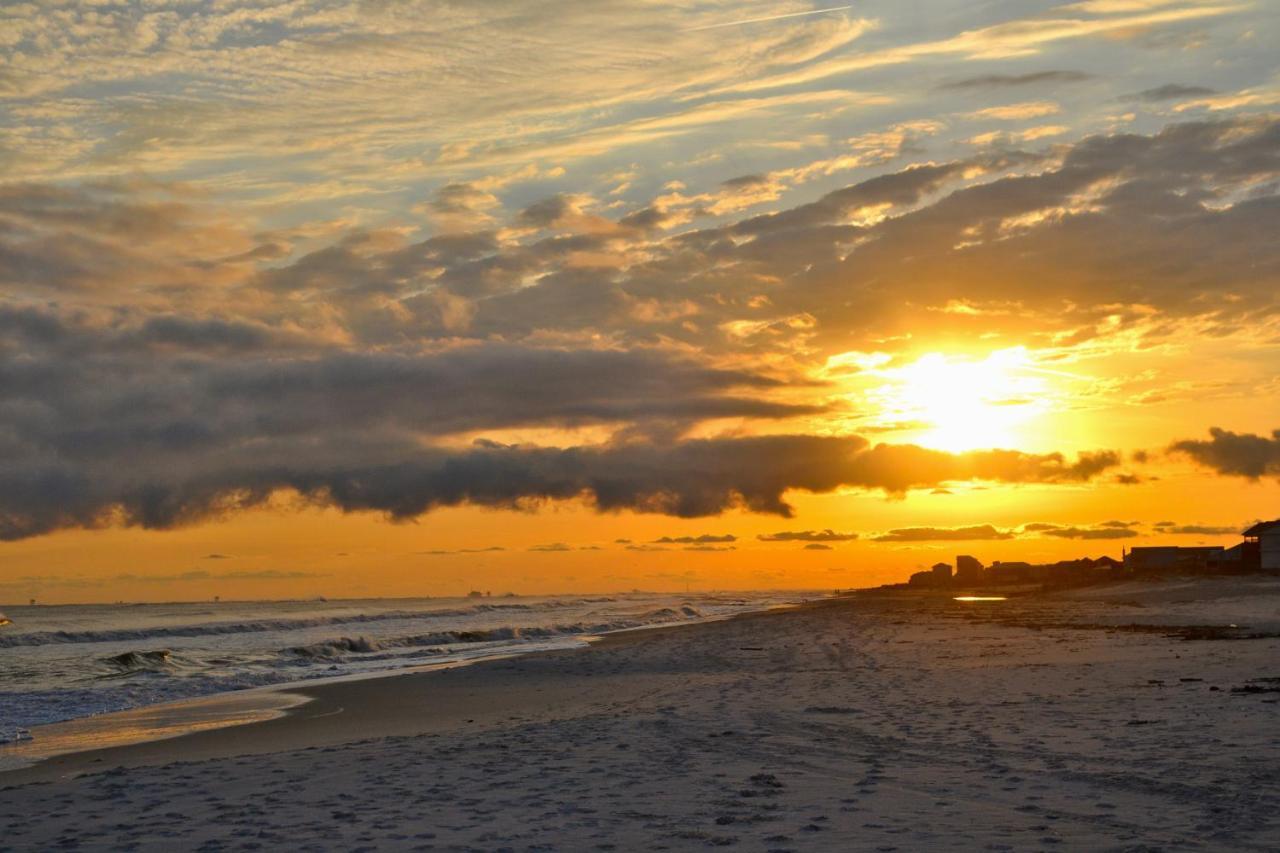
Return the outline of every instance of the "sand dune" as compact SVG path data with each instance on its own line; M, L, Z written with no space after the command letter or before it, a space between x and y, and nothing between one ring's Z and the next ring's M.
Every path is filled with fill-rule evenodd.
M313 701L283 719L114 751L55 759L44 766L0 777L0 849L606 850L736 848L754 850L1272 850L1280 848L1279 639L1193 640L1159 630L1116 630L1117 625L1186 626L1200 599L1217 622L1237 611L1276 617L1279 585L1273 582L1225 595L1223 585L1174 593L1172 586L963 604L944 597L872 597L614 639L589 650L538 655L437 673L312 688Z

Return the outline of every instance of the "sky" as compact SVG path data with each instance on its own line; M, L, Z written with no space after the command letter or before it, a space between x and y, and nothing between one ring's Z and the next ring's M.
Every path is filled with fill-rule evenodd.
M894 581L941 559L1056 561L1154 544L1233 544L1245 525L1280 513L1280 3L1184 0L797 2L258 0L41 1L0 6L0 601L113 601L686 589L845 588Z

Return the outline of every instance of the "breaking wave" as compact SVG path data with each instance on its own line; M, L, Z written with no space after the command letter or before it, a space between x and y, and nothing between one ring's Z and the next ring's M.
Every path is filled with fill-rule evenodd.
M516 603L479 604L459 608L417 611L394 611L370 614L350 614L296 618L159 626L135 629L30 632L0 635L0 648L62 644L141 641L175 637L201 637L296 630L334 625L357 625L399 620L464 617L496 612L549 610L614 600L608 597L568 600L555 600L536 604Z
M151 651L130 651L100 659L102 663L122 674L143 671L163 671L176 667L176 662L171 651L167 650L153 650Z
M507 626L484 630L446 631L379 639L364 636L352 637L340 637L311 644L283 649L284 653L303 658L327 660L338 659L350 654L369 654L386 650L417 647L431 647L494 642L532 641L574 636L599 634L672 622L703 618L703 613L694 607L686 605L676 608L667 607L651 611L634 618L595 623L582 622L562 625L529 627Z

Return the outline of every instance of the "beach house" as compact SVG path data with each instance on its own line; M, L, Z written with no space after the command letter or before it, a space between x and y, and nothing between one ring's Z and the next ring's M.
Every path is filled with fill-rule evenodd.
M1280 572L1280 519L1255 524L1242 533L1245 541L1241 544L1246 549L1252 551L1256 550L1259 568L1263 571Z

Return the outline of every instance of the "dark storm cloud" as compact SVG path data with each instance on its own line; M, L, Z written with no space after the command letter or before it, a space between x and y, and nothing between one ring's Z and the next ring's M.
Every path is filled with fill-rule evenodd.
M988 524L963 527L946 528L938 527L914 527L894 529L872 538L877 542L912 542L990 540L1004 540L1014 538L1014 532L999 529Z
M950 481L978 479L1006 483L1058 483L1086 481L1117 462L1113 453L1084 454L1073 463L1058 455L995 450L953 454L907 445L870 445L861 438L782 435L561 448L520 446L481 442L466 450L426 448L411 440L375 434L326 436L320 430L303 441L291 438L240 443L196 454L128 453L62 458L44 451L0 456L0 538L16 539L67 527L94 527L112 523L162 529L260 505L279 489L295 492L304 500L346 511L376 511L395 519L409 519L435 509L466 504L504 508L532 507L546 501L582 499L601 512L627 510L692 518L717 514L734 508L789 517L793 511L783 496L792 489L825 493L844 486L898 493Z
M1210 429L1210 440L1185 440L1176 442L1170 447L1173 452L1185 455L1220 474L1256 480L1266 476L1280 476L1280 429L1274 430L1270 437L1247 433L1243 434L1215 427Z
M819 543L824 542L839 542L856 540L860 534L852 532L837 532L829 529L822 530L782 531L770 534L757 534L757 539L761 541L790 542L798 541Z
M936 88L943 90L966 90L1003 89L1044 84L1062 84L1077 83L1095 79L1095 75L1071 70L1047 70L1022 74L992 74L976 76L943 83Z

